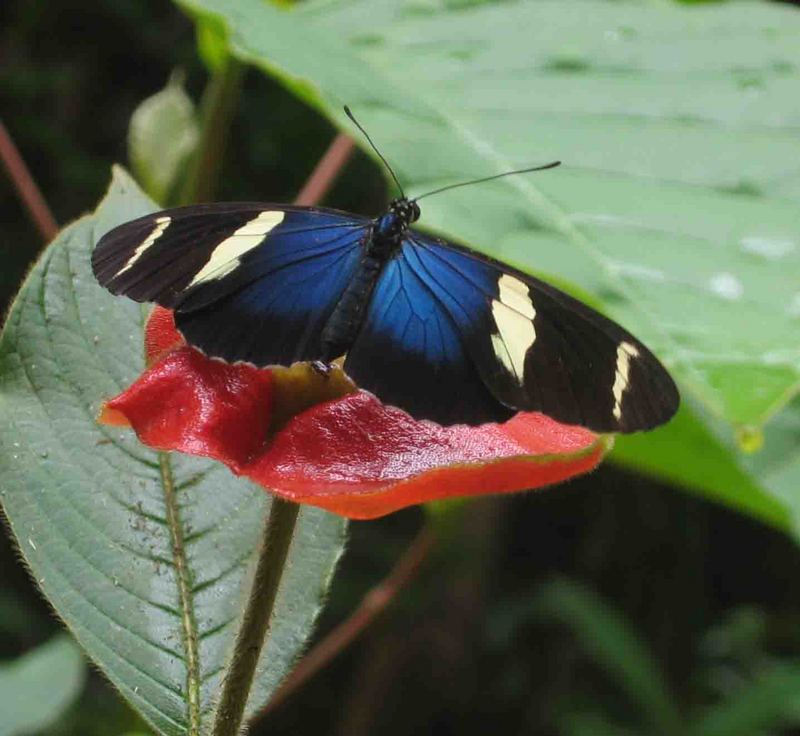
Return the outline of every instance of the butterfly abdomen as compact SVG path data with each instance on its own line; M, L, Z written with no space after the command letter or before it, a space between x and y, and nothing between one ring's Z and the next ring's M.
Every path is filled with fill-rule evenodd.
M368 237L363 242L363 255L356 272L342 295L322 333L321 339L323 350L322 361L329 362L339 358L347 353L356 339L364 321L375 287L385 266L401 246L403 238L408 228L408 220L394 211L390 211L374 221Z

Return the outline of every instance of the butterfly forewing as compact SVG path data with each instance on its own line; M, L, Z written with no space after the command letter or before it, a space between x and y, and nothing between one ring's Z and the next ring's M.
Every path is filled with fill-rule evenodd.
M202 205L172 209L144 216L115 228L101 238L92 255L92 265L99 282L115 294L123 294L138 301L154 301L170 308L207 263L218 246L240 229L257 218L265 206L252 203Z
M195 206L163 211L120 226L103 237L93 253L93 267L99 282L111 290L141 301L153 301L175 310L176 325L189 342L212 356L232 361L248 361L260 366L319 358L319 334L353 275L370 220L327 209L245 203Z

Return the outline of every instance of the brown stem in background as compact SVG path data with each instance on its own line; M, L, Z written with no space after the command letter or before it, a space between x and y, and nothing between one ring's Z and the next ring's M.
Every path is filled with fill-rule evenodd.
M45 242L52 240L58 232L58 226L51 212L22 157L2 122L0 120L0 155L9 177L19 197L29 216Z
M309 176L301 190L295 199L293 204L307 206L318 204L320 200L333 184L350 157L353 146L352 142L345 134L338 134L332 142Z
M396 562L389 574L366 594L357 608L347 619L338 625L303 657L254 720L262 718L273 711L359 637L388 607L407 584L414 578L436 542L436 535L427 524L420 531Z
M354 151L354 142L345 134L339 133L319 162L295 200L295 204L302 205L312 205L320 202L332 185L339 172L349 159Z

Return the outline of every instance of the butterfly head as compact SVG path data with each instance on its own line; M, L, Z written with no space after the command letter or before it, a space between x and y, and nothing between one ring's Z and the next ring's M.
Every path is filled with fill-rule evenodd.
M388 209L383 215L376 219L373 228L373 239L372 246L373 250L392 252L399 246L410 225L420 217L420 211L417 203L404 197L391 200Z
M420 209L416 201L402 197L391 200L389 207L389 211L402 221L403 225L407 227L418 220L420 216Z

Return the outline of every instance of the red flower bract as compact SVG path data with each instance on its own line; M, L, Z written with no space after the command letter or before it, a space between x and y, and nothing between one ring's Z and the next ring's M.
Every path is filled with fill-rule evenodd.
M287 368L258 369L246 364L228 364L209 358L185 343L175 328L171 311L156 307L148 322L145 343L149 367L128 389L105 404L99 421L132 427L143 442L151 447L212 457L285 499L315 505L352 518L373 518L413 504L444 498L516 491L548 485L591 470L598 464L608 446L608 440L583 428L563 425L538 413L520 413L504 424L443 427L430 422L416 421L401 410L384 405L371 394L358 390L338 368L325 378L303 363Z

